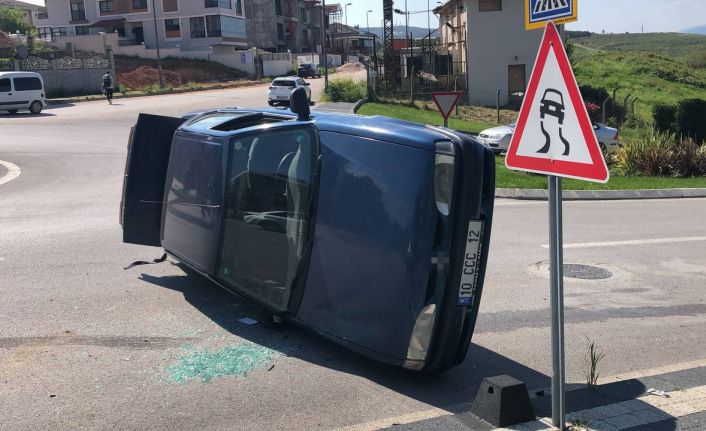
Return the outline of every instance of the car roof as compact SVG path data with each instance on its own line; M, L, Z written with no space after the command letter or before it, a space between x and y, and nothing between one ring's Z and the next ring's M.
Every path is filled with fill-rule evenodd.
M295 76L291 76L289 77L281 77L273 79L276 81L279 80L286 80L291 81L300 79L300 78Z
M6 72L0 72L0 78L5 77L37 77L41 78L41 74L35 72L17 71L8 71Z
M331 112L311 111L311 120L299 124L313 123L319 131L337 133L413 147L424 150L435 151L435 141L449 140L454 136L461 136L450 130L432 126L428 126L383 116L366 116ZM297 115L286 109L278 109L227 108L210 111L195 113L192 119L204 115L219 116L223 120L215 123L201 124L192 126L190 122L185 123L180 129L194 133L206 133L210 135L225 137L239 133L256 125L248 120L258 116L273 119L278 122L290 120L298 122ZM243 121L242 127L236 126L229 130L218 130L219 126L232 121L236 122ZM259 121L254 119L255 124Z

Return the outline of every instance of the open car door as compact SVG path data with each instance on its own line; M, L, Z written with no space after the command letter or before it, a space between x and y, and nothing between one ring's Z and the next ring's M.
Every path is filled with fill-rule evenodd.
M185 119L145 114L140 114L130 136L124 178L120 215L120 221L123 228L123 242L141 245L160 246L160 232L165 182L173 136L178 127L185 121Z

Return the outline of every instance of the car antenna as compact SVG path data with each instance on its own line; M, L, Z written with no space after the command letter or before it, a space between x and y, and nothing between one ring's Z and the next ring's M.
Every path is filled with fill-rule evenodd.
M310 112L309 101L307 96L306 91L303 87L299 87L293 91L291 95L291 112L298 114L297 121L310 121Z

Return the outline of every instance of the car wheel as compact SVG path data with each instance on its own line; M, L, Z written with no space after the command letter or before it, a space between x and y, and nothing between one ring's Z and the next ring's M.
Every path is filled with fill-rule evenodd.
M8 110L8 113L13 115L16 114L17 114L18 110L14 109L12 110Z
M601 142L600 144L599 142L599 146L602 152L605 154L607 153L607 148L605 144Z
M41 113L41 112L43 108L42 103L38 101L33 101L35 102L32 102L29 108L29 110L31 113L36 115Z

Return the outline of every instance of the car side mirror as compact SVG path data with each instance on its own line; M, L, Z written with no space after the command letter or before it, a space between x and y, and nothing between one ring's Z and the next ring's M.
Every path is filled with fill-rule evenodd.
M308 121L310 118L310 110L308 97L306 92L303 87L298 87L292 92L291 97L290 108L292 112L298 114L297 121Z

